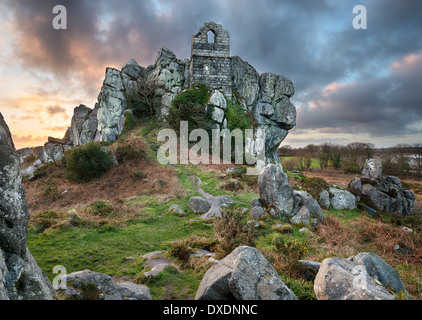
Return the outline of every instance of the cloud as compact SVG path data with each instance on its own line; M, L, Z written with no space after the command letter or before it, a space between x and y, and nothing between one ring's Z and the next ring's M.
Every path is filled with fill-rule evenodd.
M68 126L57 126L53 127L47 127L43 129L51 131L56 131L60 132L64 131L68 129Z
M24 136L20 136L12 134L12 138L15 145L16 149L19 149L27 146L31 146L44 145L47 140L48 136L39 136L35 137L31 135Z
M39 87L33 90L34 94L59 96L74 101L76 94L96 100L107 66L121 68L132 58L145 67L152 63L159 48L164 45L182 59L190 56L191 38L204 22L215 21L230 32L232 55L238 55L256 68L260 72L273 72L290 78L296 86L296 95L292 100L298 109L298 127L328 133L344 133L359 134L367 132L374 136L401 135L418 131L420 127L414 120L421 118L421 91L422 75L419 56L422 48L421 21L422 2L418 0L402 0L364 1L368 14L368 30L355 31L352 27L354 2L347 1L313 0L306 1L286 0L218 0L208 1L186 0L158 0L128 1L98 0L94 1L64 0L59 2L68 9L68 30L54 30L51 23L53 18L52 9L58 1L5 0L4 5L12 16L12 49L24 72L39 79ZM55 99L43 105L56 104L65 105Z
M407 55L391 64L391 75L342 84L333 83L326 87L310 104L312 108L300 107L298 114L298 126L310 129L314 129L322 133L368 133L373 136L387 136L395 134L409 134L421 131L420 123L422 118L421 97L422 54Z
M55 115L63 113L66 113L67 110L66 109L59 106L48 106L46 109L47 113L51 116L55 116Z

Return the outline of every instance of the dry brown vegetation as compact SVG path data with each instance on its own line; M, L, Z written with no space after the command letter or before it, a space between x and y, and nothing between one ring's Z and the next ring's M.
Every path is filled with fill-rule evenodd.
M314 231L315 237L311 238L310 246L318 249L314 254L306 256L308 260L321 261L328 257L337 256L346 258L357 254L361 252L374 252L387 262L391 266L398 271L408 290L414 299L421 299L421 277L420 270L422 267L422 239L421 234L416 232L410 233L403 230L402 228L365 216L345 222L334 216L327 216L326 221L320 224ZM405 254L395 252L394 248L396 244L411 250L410 252Z
M132 197L145 195L156 196L163 200L180 197L184 195L184 188L182 188L174 170L161 166L154 160L146 156L134 157L128 161L122 161L119 166L112 168L102 176L94 180L87 182L81 182L71 181L67 179L65 170L60 163L52 163L48 165L47 171L46 175L31 182L24 182L29 205L30 215L47 210L58 210L64 207L83 207L100 200L109 200L117 203L122 200ZM132 138L128 143L137 150L145 150L144 142L140 139ZM114 149L119 148L114 145Z

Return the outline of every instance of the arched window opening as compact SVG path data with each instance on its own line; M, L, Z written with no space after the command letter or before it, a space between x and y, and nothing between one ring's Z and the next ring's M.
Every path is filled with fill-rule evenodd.
M209 30L207 34L208 38L208 43L215 43L215 39L216 37L215 33L211 30Z

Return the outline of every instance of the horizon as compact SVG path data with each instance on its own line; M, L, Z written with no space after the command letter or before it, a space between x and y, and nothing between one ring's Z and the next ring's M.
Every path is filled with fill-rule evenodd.
M297 109L297 124L282 144L297 148L312 144L335 143L345 145L354 142L373 143L376 148L391 147L401 143L414 144L422 141L422 41L420 34L422 23L419 18L422 4L416 0L396 1L360 1L367 9L367 30L356 30L353 26L355 2L347 1L340 3L329 0L307 1L301 2L268 0L257 4L253 1L219 0L198 3L192 0L182 0L177 5L168 0L130 1L123 7L114 1L60 1L67 9L67 30L55 30L51 24L55 16L52 11L57 1L6 0L0 7L0 41L3 50L0 56L0 97L1 111L11 130L16 148L33 147L44 144L49 136L61 138L70 124L74 108L81 104L93 109L107 67L121 68L132 58L145 67L154 63L155 56L161 46L167 46L180 60L190 57L192 36L204 22L215 21L230 33L231 41L231 56L239 56L253 66L260 74L270 72L292 79L297 92L291 100Z

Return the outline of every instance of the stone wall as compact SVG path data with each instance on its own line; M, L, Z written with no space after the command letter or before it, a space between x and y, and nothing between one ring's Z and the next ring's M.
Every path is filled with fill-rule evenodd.
M222 28L222 26L212 22L203 24L204 25L195 36L192 37L192 49L190 69L191 86L201 83L212 89L219 89L228 97L232 96L231 64L230 51L230 38L228 32ZM213 32L215 37L213 44L208 41L208 32Z

